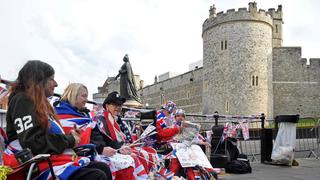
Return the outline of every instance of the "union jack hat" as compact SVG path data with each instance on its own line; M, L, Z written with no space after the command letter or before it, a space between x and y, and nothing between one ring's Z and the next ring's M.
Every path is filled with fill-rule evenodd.
M173 113L174 112L176 108L176 104L172 101L168 101L164 106L163 104L163 109L167 110L168 112Z

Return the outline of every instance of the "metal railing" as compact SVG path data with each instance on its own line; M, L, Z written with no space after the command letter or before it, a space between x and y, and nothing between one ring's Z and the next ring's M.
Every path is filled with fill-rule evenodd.
M211 130L212 126L224 125L227 123L235 124L235 125L240 123L240 121L248 123L249 131L249 140L244 140L242 133L241 128L238 128L235 137L238 141L238 146L240 153L246 154L251 161L258 161L260 153L260 131L264 128L265 124L265 115L263 114L259 115L245 116L223 115L219 115L216 111L215 114L211 115L188 114L186 114L187 118L191 118L193 122L200 123L202 128L202 131L206 131ZM207 155L210 155L212 153L206 152ZM220 136L212 138L220 138ZM213 152L212 148L211 152Z
M214 125L223 125L227 123L236 123L243 120L247 121L249 125L249 133L250 139L244 140L242 135L241 130L239 130L236 137L238 141L238 147L241 153L246 154L251 161L260 161L261 149L261 137L260 137L262 129L267 128L272 128L272 133L273 141L275 140L278 130L275 121L272 119L266 119L264 114L259 115L255 116L240 116L220 115L216 112L215 114L211 115L187 114L187 115L193 122L200 123L203 131L210 131ZM320 120L314 119L306 119L304 118L299 120L297 124L296 142L295 151L300 157L309 157L319 158L320 148Z
M301 119L297 125L296 138L296 147L295 152L305 152L309 153L309 154L305 156L310 158L310 157L314 156L315 158L319 158L319 154L318 156L317 152L319 149L319 129L320 127L319 120L313 119Z

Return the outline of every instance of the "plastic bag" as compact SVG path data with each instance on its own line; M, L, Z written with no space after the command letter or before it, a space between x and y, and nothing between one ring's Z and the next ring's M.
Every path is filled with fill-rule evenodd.
M276 139L274 143L271 159L277 163L291 165L294 158L294 152L296 141L296 123L285 122L281 122L279 130Z

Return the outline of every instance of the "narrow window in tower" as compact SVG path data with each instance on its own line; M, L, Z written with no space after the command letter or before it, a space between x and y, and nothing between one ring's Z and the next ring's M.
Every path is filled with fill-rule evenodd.
M278 32L278 25L276 23L275 28L277 34Z
M204 89L203 87L204 92L208 91L208 83L209 85L208 81L205 81L204 84Z
M225 49L227 49L227 40L225 40Z
M223 41L221 41L221 49L222 51L224 46L223 45Z
M226 105L225 108L226 112L229 112L229 103L230 102L226 101Z
M160 105L164 104L165 100L164 99L164 94L161 94L160 97Z
M255 84L255 76L252 76L252 86L256 85Z
M256 86L258 86L258 76L256 76Z

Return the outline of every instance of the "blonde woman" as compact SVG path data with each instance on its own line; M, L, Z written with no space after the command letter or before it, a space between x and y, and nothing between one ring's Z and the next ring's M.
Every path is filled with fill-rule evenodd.
M134 180L134 161L131 157L126 155L131 153L127 149L117 145L110 141L107 136L103 133L99 127L92 119L89 115L89 110L85 106L88 100L88 92L87 88L83 84L77 83L70 83L66 88L64 92L61 97L61 100L55 103L55 108L59 118L61 124L65 131L72 131L75 126L81 129L81 140L79 144L86 144L91 143L96 145L96 149L99 154L104 156L97 156L100 157L107 157L109 165L115 179L123 179ZM118 151L122 154L118 154L116 149L121 149Z

